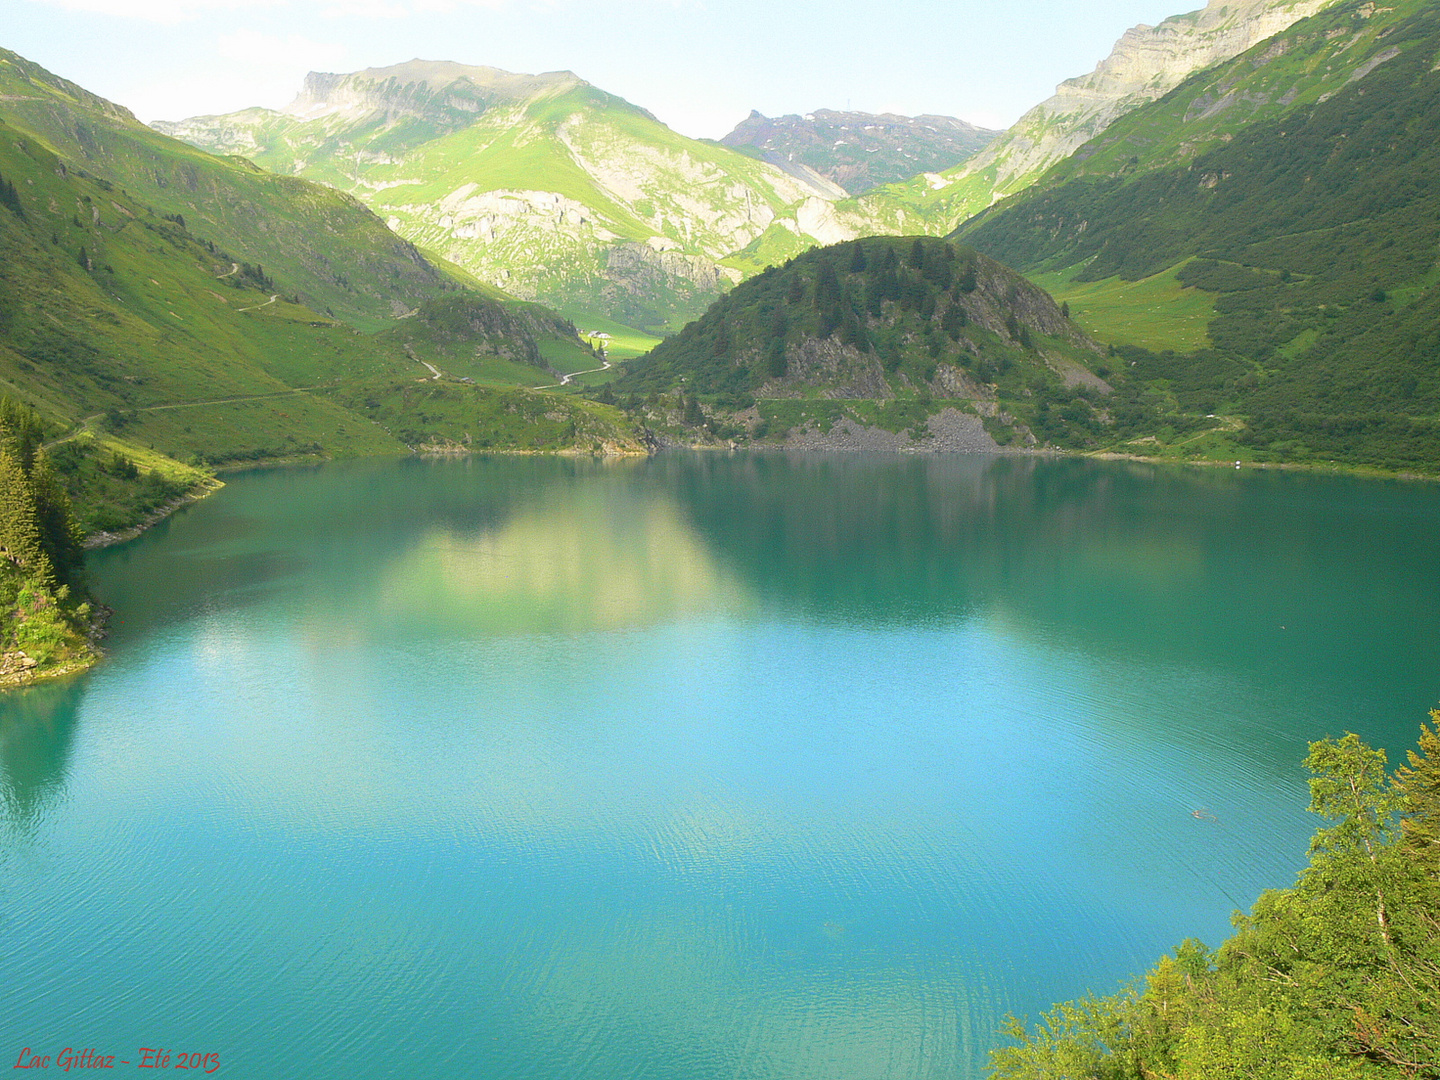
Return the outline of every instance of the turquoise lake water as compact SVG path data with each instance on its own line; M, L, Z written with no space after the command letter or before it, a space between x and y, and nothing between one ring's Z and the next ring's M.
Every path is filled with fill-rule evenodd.
M79 680L0 698L0 1053L90 1048L136 1064L141 1047L220 1056L219 1076L320 1078L459 1077L601 1080L874 1080L979 1077L1006 1012L1034 1015L1056 1000L1112 989L1189 935L1219 943L1232 910L1294 879L1312 829L1301 762L1309 740L1353 730L1399 757L1440 695L1440 486L1069 460L665 455L622 462L511 458L357 463L246 474L133 543L91 558L96 593L116 610L107 661Z

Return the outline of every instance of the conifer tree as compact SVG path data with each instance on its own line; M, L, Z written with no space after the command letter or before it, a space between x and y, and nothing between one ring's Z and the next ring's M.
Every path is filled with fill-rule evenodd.
M773 378L782 378L788 373L788 359L785 348L785 343L783 337L772 340L767 350L766 363L766 373Z
M25 216L15 184L0 176L0 204L6 207L23 219Z
M960 290L966 293L973 293L977 287L977 266L976 261L972 255L966 261L957 283Z
M817 310L823 310L839 302L841 295L841 288L838 276L831 262L827 259L821 259L816 280L815 302Z
M76 584L82 574L84 555L82 531L72 511L70 500L59 477L54 471L43 448L36 448L30 470L30 488L34 500L36 521L41 545L57 581L63 584Z
M1396 771L1394 785L1400 796L1403 843L1413 857L1425 867L1433 882L1440 887L1440 709L1430 711L1430 719L1435 726L1422 725L1418 754L1415 750L1408 751L1407 762Z
M49 585L54 581L53 568L44 550L34 496L30 481L8 437L0 440L0 556L19 568L29 576Z

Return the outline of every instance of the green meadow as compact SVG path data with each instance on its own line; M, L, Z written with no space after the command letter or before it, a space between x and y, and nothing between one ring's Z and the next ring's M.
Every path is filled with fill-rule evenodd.
M1030 279L1069 306L1070 316L1087 332L1103 343L1135 345L1154 350L1193 350L1209 346L1208 324L1215 316L1215 296L1197 288L1183 286L1176 278L1179 266L1169 268L1138 281L1127 281L1117 276L1094 282L1074 280L1081 267L1074 266L1058 271L1030 274Z

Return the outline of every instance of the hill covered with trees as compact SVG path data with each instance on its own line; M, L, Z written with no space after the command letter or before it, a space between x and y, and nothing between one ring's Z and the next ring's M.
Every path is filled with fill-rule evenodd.
M632 399L680 392L691 424L710 416L712 430L731 436L767 437L775 428L839 419L840 402L885 403L886 409L849 407L855 421L911 427L938 410L959 405L979 413L1000 443L1038 440L1086 446L1109 421L1101 403L1112 391L1102 378L1103 354L1043 289L974 250L931 237L875 237L807 252L746 282L628 369L612 392ZM753 409L748 428L726 419Z

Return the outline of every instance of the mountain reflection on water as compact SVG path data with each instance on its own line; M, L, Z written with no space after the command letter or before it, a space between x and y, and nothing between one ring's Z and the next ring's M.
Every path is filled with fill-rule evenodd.
M1440 494L1431 486L1052 459L666 454L648 461L487 458L366 462L247 474L139 540L92 559L98 595L116 609L109 659L85 678L0 700L0 974L22 1045L179 1045L220 1054L237 1075L352 1077L439 1075L876 1080L979 1076L1002 1016L1116 984L1189 934L1219 940L1231 909L1288 880L1305 855L1304 743L1349 728L1398 753L1440 693Z

